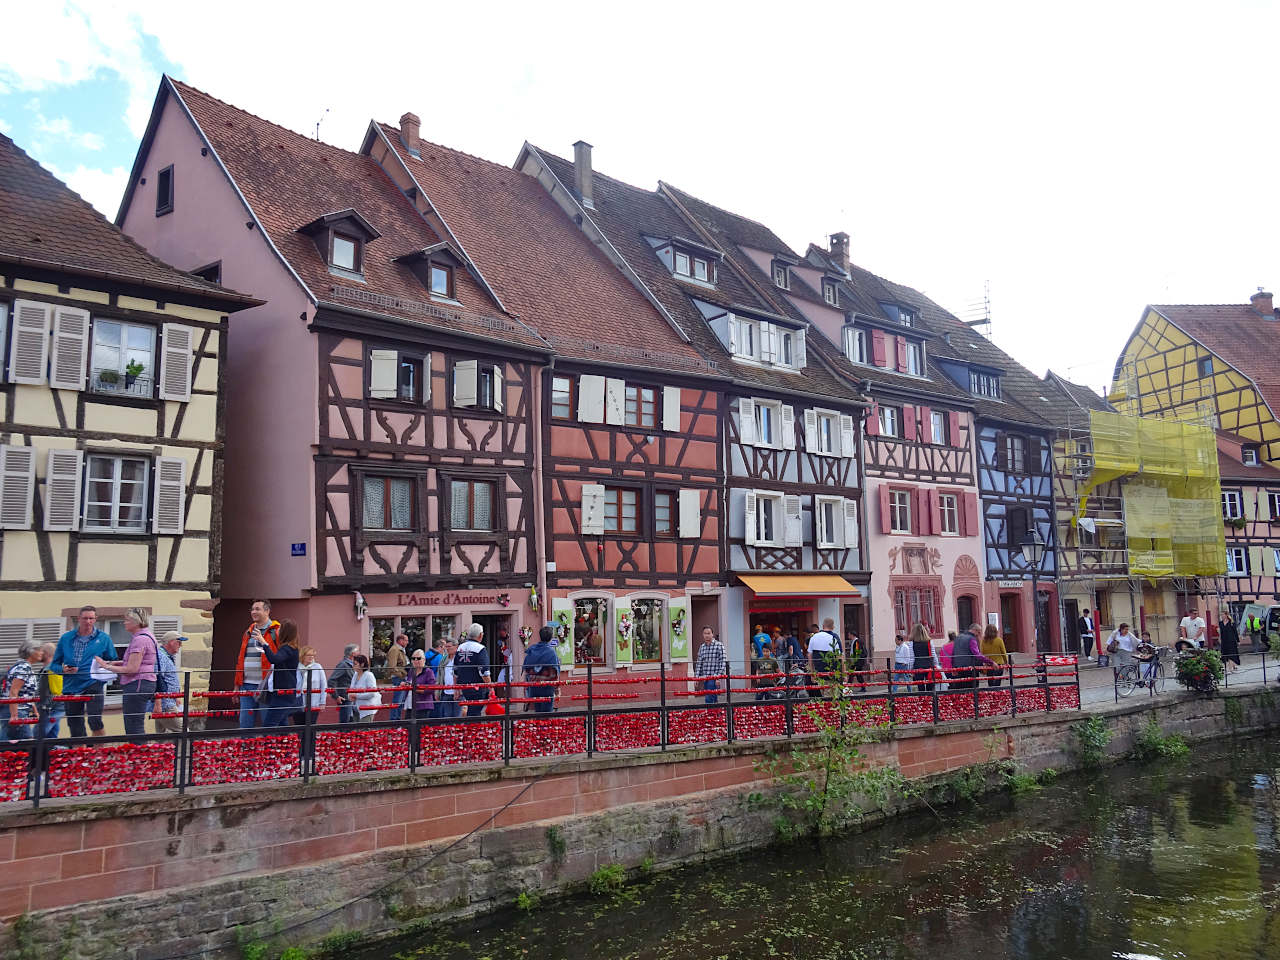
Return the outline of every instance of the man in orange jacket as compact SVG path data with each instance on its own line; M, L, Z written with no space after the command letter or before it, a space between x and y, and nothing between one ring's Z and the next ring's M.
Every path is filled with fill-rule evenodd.
M260 727L263 715L258 702L258 695L270 672L271 664L261 651L268 647L274 654L278 647L279 622L272 619L270 614L271 604L269 600L262 599L251 601L251 626L244 632L236 669L235 688L245 694L239 698L239 724L241 728Z

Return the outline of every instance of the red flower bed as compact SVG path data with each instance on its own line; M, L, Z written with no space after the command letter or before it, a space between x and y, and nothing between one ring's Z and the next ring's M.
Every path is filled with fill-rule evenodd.
M931 692L923 694L899 695L894 698L894 717L897 724L904 725L933 723L933 696Z
M1078 686L1071 686L1067 687L1051 687L1051 694L1053 709L1078 709L1080 705L1080 695Z
M1046 709L1046 689L1043 685L1030 688L1019 688L1017 692L1017 707L1019 713L1037 711L1042 711Z
M884 726L889 724L888 700L884 699L878 699L857 700L851 704L848 716L849 720L863 726Z
M714 708L698 709L672 711L668 716L668 742L672 744L705 743L727 741L727 718L724 709Z
M819 728L816 720L820 717L826 724L837 724L839 720L839 713L837 708L833 703L826 701L810 701L793 706L793 721L795 733L800 734L817 732Z
M123 744L94 747L79 747L51 750L49 756L49 794L53 797L69 797L140 791L173 786L176 748L173 743Z
M502 759L503 732L501 722L479 722L430 725L422 729L420 738L421 762L424 766L497 761Z
M0 751L0 802L15 801L25 799L29 759L29 754L22 751Z
M950 722L974 719L974 698L972 690L953 693L939 693L939 722Z
M734 708L734 730L736 739L750 739L786 736L786 721L785 706L780 704L762 704Z
M298 734L241 738L200 739L193 742L192 767L192 784L212 784L266 781L299 777L301 773L299 755L300 739Z
M636 713L598 714L594 716L595 738L595 750L606 751L660 746L660 714L656 711Z
M382 729L360 729L349 731L317 732L316 737L315 768L318 775L397 769L408 767L408 729L398 727Z
M1011 699L1010 692L1006 689L989 689L979 693L979 715L983 717L1006 715L1010 713L1011 707Z
M521 758L586 753L586 722L584 717L519 717L513 720L513 756Z

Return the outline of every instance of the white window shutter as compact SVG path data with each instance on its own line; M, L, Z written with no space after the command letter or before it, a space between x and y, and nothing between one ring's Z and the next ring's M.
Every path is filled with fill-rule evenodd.
M738 404L739 412L739 430L740 442L744 445L756 445L755 404L753 398L739 398Z
M581 535L602 535L604 531L604 509L605 487L600 484L583 484L581 490Z
M17 661L20 645L32 636L33 622L29 620L2 620L0 624L0 663L11 665ZM8 696L8 688L6 687L3 695Z
M0 529L29 529L33 522L33 502L35 478L35 448L26 446L0 446Z
M1263 565L1263 548L1259 547L1248 547L1248 562L1249 566L1248 573L1253 576L1257 576L1261 574Z
M163 615L152 615L150 619L153 634L158 641L168 632L172 631L181 635L183 621L181 616Z
M44 529L50 531L71 531L77 526L79 515L83 450L53 448L47 452L46 484L44 503Z
M856 444L854 426L854 418L849 415L841 415L839 419L840 444L839 453L841 457L854 457L856 453Z
M754 545L758 542L757 523L757 497L755 491L744 491L744 542L748 545Z
M795 332L793 348L793 364L796 369L802 369L807 365L805 329L800 329Z
M625 422L625 381L621 379L608 378L605 383L604 413L605 412L605 423L619 425Z
M53 310L53 326L52 349L49 380L51 386L58 389L83 390L85 385L90 325L89 310L62 306L56 306Z
M66 629L65 618L44 618L32 620L31 638L35 641L41 643L57 643Z
M474 360L455 361L454 368L454 388L453 405L457 407L475 407L477 398L477 384L478 362Z
M40 384L44 382L49 348L49 333L52 310L51 305L28 300L19 300L14 303L13 314L13 328L10 347L9 368L9 378L11 382L29 384Z
M680 489L679 494L679 538L696 539L700 537L701 531L701 498L700 491L693 489Z
M681 429L681 388L667 385L663 390L663 418L662 425L664 430L678 433Z
M1263 576L1275 576L1277 572L1276 567L1276 557L1277 551L1271 547L1262 547L1262 568L1261 572Z
M1270 515L1270 495L1264 490L1257 491L1257 507L1256 516L1259 521L1269 521L1272 519Z
M817 413L815 409L810 408L804 410L804 431L806 451L811 454L819 453Z
M843 518L844 546L848 548L858 548L859 544L858 513L858 502L854 499L843 499Z
M803 542L803 528L801 508L801 498L797 495L785 495L782 499L784 518L784 546L800 546Z
M396 350L374 349L370 351L370 378L369 397L381 399L395 399L398 395L398 354Z
M578 418L580 422L595 423L604 423L604 402L605 380L604 376L584 374L580 376L578 386Z
M184 533L186 461L181 458L157 457L155 463L155 481L153 487L153 511L152 532L160 534L180 534Z
M783 405L781 409L780 421L781 427L781 445L783 449L796 449L795 419L793 406Z
M730 354L736 354L738 351L738 344L740 336L738 328L738 322L736 317L729 315L728 323L729 347Z
M194 338L194 329L182 324L163 324L159 378L159 397L164 400L189 401L191 396Z
M775 325L768 323L761 323L759 327L760 351L760 358L762 362L775 362L777 354L777 331Z
M504 388L503 369L501 365L493 365L492 372L493 409L498 412L504 411Z

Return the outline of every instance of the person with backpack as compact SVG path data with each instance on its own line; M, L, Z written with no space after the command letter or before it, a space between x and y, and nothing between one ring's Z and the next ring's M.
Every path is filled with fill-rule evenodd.
M525 681L558 681L560 665L556 651L551 642L555 635L556 627L554 623L547 623L539 630L539 641L530 647L526 653L522 668ZM553 685L534 685L526 685L525 697L538 700L532 706L534 712L547 713L554 711L554 700L557 688Z
M180 692L180 683L175 659L178 655L182 644L188 639L173 631L167 631L160 640L158 651L157 683L156 692L160 694L175 694ZM157 733L180 733L182 729L182 717L154 716L153 719ZM168 714L180 712L176 697L166 697L159 700L157 713Z

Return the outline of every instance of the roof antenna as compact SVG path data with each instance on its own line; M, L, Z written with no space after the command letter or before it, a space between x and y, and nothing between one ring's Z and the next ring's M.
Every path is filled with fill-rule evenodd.
M329 108L325 108L320 118L316 121L314 138L319 142L320 136L320 127L323 120L329 112Z
M966 313L968 318L963 321L966 326L973 328L987 339L991 340L991 324L990 281L986 280L984 284L984 292L982 300L971 302L968 306Z

